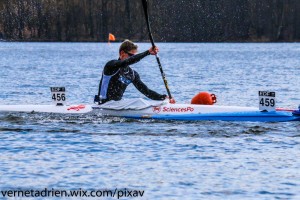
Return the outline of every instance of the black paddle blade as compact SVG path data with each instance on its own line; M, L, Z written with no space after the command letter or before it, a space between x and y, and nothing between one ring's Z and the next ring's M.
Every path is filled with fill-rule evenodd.
M145 14L146 18L148 18L148 4L147 0L142 0L143 9Z
M153 38L151 31L150 22L148 12L148 1L146 0L142 0L142 3L145 16L147 26L150 40L152 44L153 48L155 46Z

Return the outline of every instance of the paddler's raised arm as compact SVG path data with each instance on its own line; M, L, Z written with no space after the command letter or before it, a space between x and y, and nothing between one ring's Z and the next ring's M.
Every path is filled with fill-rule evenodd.
M147 51L137 54L132 54L128 52L124 52L126 53L130 56L129 57L123 60L118 60L118 62L116 62L116 67L126 67L126 66L134 64L138 62L145 57L151 54L150 53L147 49Z
M137 54L137 49L129 50L131 51L121 50L119 52L119 59L117 60L113 60L107 63L104 69L104 74L109 75L111 75L115 73L121 68L125 68L128 66L138 62L142 59L148 55L156 55L159 51L158 47L151 47L150 49L141 53Z
M150 49L141 53L137 54L135 53L138 51L134 50L128 51L123 51L125 50L120 51L120 55L119 60L115 62L115 66L114 67L120 68L137 63L138 62L145 57L151 54L152 55L156 55L159 51L158 47L151 47Z

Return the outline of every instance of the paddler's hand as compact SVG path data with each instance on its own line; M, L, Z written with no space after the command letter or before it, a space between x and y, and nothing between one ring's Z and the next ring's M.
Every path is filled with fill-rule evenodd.
M156 55L159 51L159 48L155 46L156 47L152 47L149 49L149 53L152 55Z
M172 99L169 99L169 103L173 104L177 103L176 102L174 98L170 98Z
M169 99L169 103L174 104L176 103L175 99L173 98L170 99L168 95L166 98L167 99Z

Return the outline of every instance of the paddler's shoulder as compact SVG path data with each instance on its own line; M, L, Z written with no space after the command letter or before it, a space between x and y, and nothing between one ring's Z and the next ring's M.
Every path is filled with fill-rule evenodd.
M111 60L106 63L105 67L109 66L107 67L111 66L114 66L121 62L121 60L117 59L113 59L115 60Z

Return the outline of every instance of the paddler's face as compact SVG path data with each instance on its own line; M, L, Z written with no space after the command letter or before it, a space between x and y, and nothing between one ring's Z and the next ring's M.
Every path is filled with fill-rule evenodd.
M120 59L123 60L129 58L131 56L135 55L137 52L137 50L135 49L132 50L127 52L125 51L121 51L120 55Z

